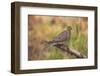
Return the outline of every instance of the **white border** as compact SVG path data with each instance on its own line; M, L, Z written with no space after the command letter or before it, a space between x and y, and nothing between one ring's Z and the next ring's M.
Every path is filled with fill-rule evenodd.
M46 8L36 7L21 7L20 10L20 20L21 18L20 24L20 28L21 32L20 37L20 45L21 43L20 48L21 46L20 53L20 68L21 70L30 69L36 69L51 68L67 67L83 66L94 65L94 11L81 10L65 9ZM39 15L50 15L65 16L77 16L88 17L88 58L86 59L72 59L56 60L46 60L40 61L42 60L34 61L28 61L28 14Z

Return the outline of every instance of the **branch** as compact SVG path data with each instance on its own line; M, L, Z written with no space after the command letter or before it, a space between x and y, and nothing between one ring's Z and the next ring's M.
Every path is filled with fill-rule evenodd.
M55 46L63 51L67 52L72 55L73 55L77 58L85 58L87 57L83 55L79 52L73 49L68 47L67 45L67 47L63 44L57 44L53 45Z

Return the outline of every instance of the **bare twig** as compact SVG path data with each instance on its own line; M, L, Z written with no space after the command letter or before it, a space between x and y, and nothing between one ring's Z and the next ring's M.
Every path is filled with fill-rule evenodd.
M53 45L55 46L63 51L67 52L72 55L73 55L77 58L85 58L87 57L83 55L79 52L73 49L68 47L68 46L63 45L65 44L55 44L57 45Z

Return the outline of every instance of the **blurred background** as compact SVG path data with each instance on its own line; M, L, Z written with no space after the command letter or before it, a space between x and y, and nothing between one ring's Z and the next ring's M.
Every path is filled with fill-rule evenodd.
M63 16L44 16L28 15L28 60L48 60L53 59L51 60L56 59L73 59L77 58L69 54L64 52L57 48L53 46L48 46L42 42L45 41L50 41L60 33L66 28L68 27L66 26L70 26L72 27L71 36L69 43L69 47L70 47L78 51L82 54L86 56L87 58L88 52L88 46L87 42L88 38L88 18L86 17L79 17Z

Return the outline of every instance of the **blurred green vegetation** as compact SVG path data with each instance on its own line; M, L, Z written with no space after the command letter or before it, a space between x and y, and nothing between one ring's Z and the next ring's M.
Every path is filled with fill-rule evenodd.
M71 31L71 37L69 42L69 47L70 47L78 51L82 54L86 56L88 55L88 44L87 44L88 40L87 40L88 38L87 38L87 18L82 17L80 18L80 17L75 17L74 19L69 17L68 18L69 19L69 23L66 23L66 21L68 21L68 20L62 17L62 18L59 19L59 18L57 18L55 19L55 23L53 23L51 24L51 21L53 19L53 16L39 16L39 18L36 19L36 18L34 19L34 16L31 15L31 16L29 16L29 24L28 24L29 25L29 29L28 29L28 47L31 47L31 51L30 48L28 48L29 51L28 53L28 58L29 60L44 60L44 59L73 59L73 58L76 58L73 56L60 50L61 50L53 46L50 45L45 45L42 42L46 40L46 41L49 41L52 40L53 38L56 37L58 34L61 33L64 29L67 28L67 26L71 26L72 27L72 31ZM79 19L84 19L81 21L82 23L80 24L80 20L79 23L75 23L75 21L78 22ZM37 23L35 22L32 25L31 19L32 21L35 21L35 19L37 20ZM59 20L64 20L65 22L64 24L62 21L59 21ZM30 27L32 28L30 29ZM64 42L67 43L67 42ZM42 19L42 18L44 18ZM43 20L44 19L44 21ZM76 19L74 20L74 19ZM40 18L41 18L41 19ZM40 19L40 20L39 19ZM38 21L39 20L39 21ZM46 20L46 21L45 20ZM83 21L83 22L82 21Z
M88 50L87 45L88 47L87 40L88 42L87 37L87 35L86 35L79 29L75 31L71 34L70 44L70 48L71 47L77 50L82 54L86 56L87 56ZM77 28L75 29L79 28L79 25L75 25L73 26ZM73 29L74 31L74 28ZM78 31L78 32L77 33L77 31Z

